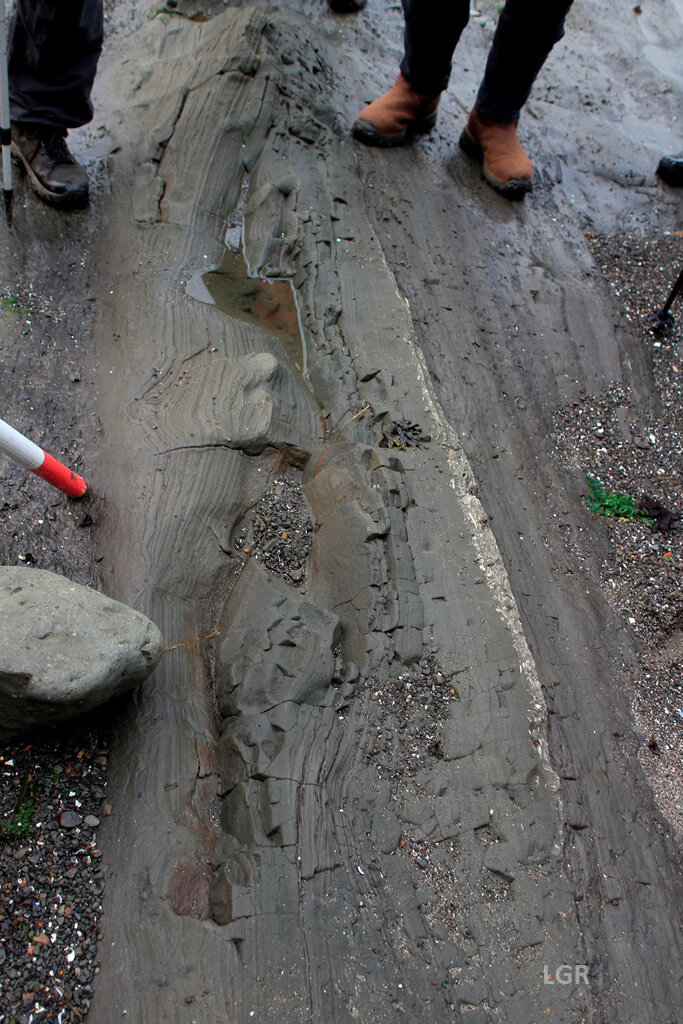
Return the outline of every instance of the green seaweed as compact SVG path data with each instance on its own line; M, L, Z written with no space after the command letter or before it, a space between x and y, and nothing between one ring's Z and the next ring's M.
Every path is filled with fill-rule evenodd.
M15 809L10 819L0 823L0 832L5 840L9 843L13 844L19 841L25 836L32 826L34 820L36 809L34 796L32 795L27 799L22 799Z
M632 496L613 491L606 491L597 478L587 476L587 482L589 493L585 498L586 506L592 514L604 516L612 516L626 520L635 519L649 525L654 521L644 511L639 508L637 503Z
M178 17L198 23L203 23L211 20L209 16L201 12L197 11L193 13L187 13L168 6L155 9L150 16L155 17L159 15L166 15Z
M20 842L32 827L37 809L36 804L38 796L54 781L58 774L54 769L52 771L41 776L24 787L22 792L11 816L0 823L0 836L8 844L12 845Z
M0 308L3 312L12 313L19 315L24 315L29 312L28 307L23 307L19 305L19 301L17 298L9 296L0 296Z

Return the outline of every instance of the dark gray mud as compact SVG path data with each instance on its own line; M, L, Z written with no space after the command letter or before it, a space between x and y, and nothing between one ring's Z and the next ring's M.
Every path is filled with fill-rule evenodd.
M99 439L100 427L92 403L93 379L88 344L92 324L94 295L85 264L93 228L80 214L64 226L54 212L37 210L20 176L16 182L14 206L14 235L9 237L4 226L0 241L0 325L3 343L0 353L0 381L3 399L2 418L85 477L89 469L88 456ZM76 504L3 457L0 485L0 557L5 565L24 564L69 575L79 583L92 584L95 576L90 563L90 528L86 513L93 512L91 499Z
M1 747L2 794L0 801L0 1020L21 1024L36 1019L78 1021L87 1013L96 966L104 873L94 820L101 815L105 789L108 722L95 716L64 729L53 729ZM94 381L91 331L100 283L90 261L92 241L99 228L102 173L95 125L89 136L78 132L73 149L87 162L94 184L92 210L67 217L43 207L27 189L21 173L15 177L13 233L0 224L0 389L3 418L91 481L91 469L103 448ZM0 469L0 558L2 564L49 570L94 587L97 570L92 558L92 530L102 510L94 492L81 502L72 501L3 457ZM62 825L63 812L76 813L76 824Z
M445 1019L455 1007L503 1000L526 1020L539 998L543 954L560 963L579 956L581 942L561 861L561 829L554 774L547 763L542 705L521 634L507 627L514 602L504 586L477 586L488 536L457 442L439 412L413 340L410 318L365 216L352 148L330 121L331 72L319 56L300 58L294 32L241 9L202 25L151 29L142 40L145 87L109 85L135 105L116 130L114 165L122 204L131 189L136 228L120 222L108 239L113 296L101 331L125 342L114 349L115 373L127 385L106 397L102 412L124 457L102 482L119 539L105 585L146 608L160 622L172 651L120 727L113 790L139 793L109 833L112 927L104 942L93 1011L101 1021L128 1014L137 1019L273 1019L288 1011L295 1019ZM187 296L184 285L201 263L221 263L225 219L243 198L244 169L249 174L244 217L245 256L251 272L294 281L308 350L308 382L270 330ZM387 716L367 691L402 677L402 667L420 662L426 639L438 649L445 679L458 671L458 713L415 739L430 770L393 790L374 761ZM285 471L298 477L316 526L303 578L294 589L234 538ZM413 845L447 873L457 844L458 870L472 879L457 933L438 921ZM380 447L383 424L417 424L433 441L401 451ZM570 1020L589 996L581 984L562 1000L561 1019ZM516 952L502 965L485 953L505 936ZM494 917L487 908L499 885L516 891ZM141 497L137 516L126 510L123 492Z
M649 1021L667 1024L680 1013L680 854L642 772L626 689L638 663L638 647L600 590L600 535L593 558L578 564L562 534L588 529L580 473L557 458L553 442L557 411L617 380L644 406L654 393L649 355L620 313L591 257L584 232L680 228L677 200L653 179L656 153L669 147L675 95L642 55L675 46L676 8L615 24L607 5L579 7L523 122L540 172L536 193L524 206L510 206L487 190L456 144L490 37L492 9L472 20L436 135L408 150L378 154L351 144L346 129L361 104L393 80L400 36L400 14L372 5L357 19L331 17L323 3L301 9L234 6L206 23L168 14L152 18L99 78L99 101L111 130L111 194L103 198L106 232L97 248L98 297L94 346L101 364L98 410L108 447L91 474L104 509L94 533L104 590L140 608L160 625L168 648L158 671L115 716L109 797L116 808L101 836L107 879L101 961L90 1019L107 1022L343 1021ZM308 373L256 315L235 316L234 298L208 306L185 292L188 279L225 259L225 229L243 208L245 259L252 275L292 281L306 346ZM293 515L279 481L290 480L302 531L307 509L316 529L287 564L301 579L267 565ZM589 967L564 986L543 981L566 964ZM428 442L384 447L408 423Z

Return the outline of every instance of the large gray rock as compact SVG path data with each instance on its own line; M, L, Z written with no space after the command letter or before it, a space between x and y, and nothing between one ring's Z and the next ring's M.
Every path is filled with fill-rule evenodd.
M0 567L0 740L78 715L136 686L154 669L161 656L161 634L155 625L140 613L95 591L52 573L30 568Z

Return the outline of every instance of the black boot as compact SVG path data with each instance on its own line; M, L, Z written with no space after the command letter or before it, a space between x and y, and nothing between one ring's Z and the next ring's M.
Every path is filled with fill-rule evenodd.
M666 156L662 157L657 168L657 175L666 183L671 186L678 187L683 186L683 153Z
M366 6L367 0L328 0L328 5L333 12L341 14L350 13L354 13Z
M45 203L61 209L74 209L88 206L89 184L86 171L73 157L66 144L66 131L45 126L25 123L12 123L12 152L23 164L33 190Z

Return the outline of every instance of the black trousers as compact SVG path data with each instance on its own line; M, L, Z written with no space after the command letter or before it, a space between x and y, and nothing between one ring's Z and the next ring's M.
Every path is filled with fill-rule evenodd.
M564 20L573 0L507 0L500 16L487 61L484 77L477 96L476 105L482 117L498 123L516 123L537 75L554 45L564 35ZM405 19L405 54L400 67L403 77L422 95L437 95L448 86L454 50L469 17L470 0L403 0Z
M103 0L18 0L11 34L9 64L10 110L12 121L26 122L66 129L74 128L91 121L93 110L90 95L102 46L103 32Z

